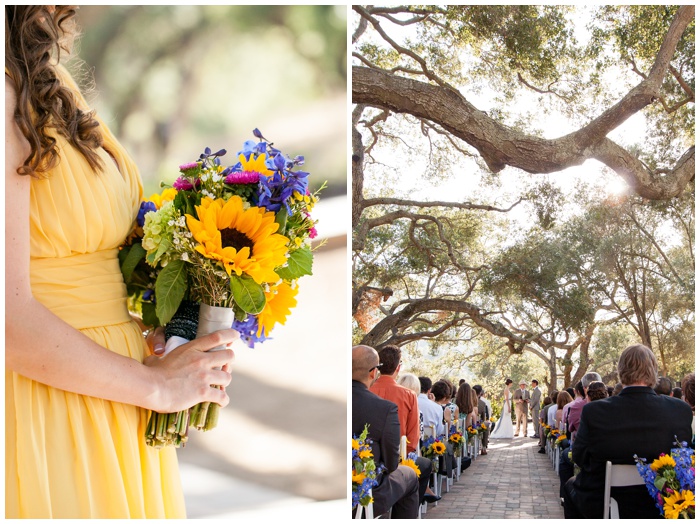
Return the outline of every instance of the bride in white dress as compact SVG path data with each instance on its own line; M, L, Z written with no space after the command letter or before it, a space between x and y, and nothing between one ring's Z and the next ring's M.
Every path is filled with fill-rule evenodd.
M500 417L490 435L489 439L505 439L514 437L514 433L511 415L511 395L510 388L513 382L509 377L506 381L506 386L504 390L504 402Z

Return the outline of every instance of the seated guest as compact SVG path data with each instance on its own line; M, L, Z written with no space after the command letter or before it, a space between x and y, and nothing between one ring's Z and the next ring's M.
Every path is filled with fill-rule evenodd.
M690 406L665 395L657 395L652 388L656 384L658 365L653 352L643 345L634 345L625 349L620 356L617 371L624 388L619 395L588 403L583 408L576 438L572 446L572 460L580 469L580 473L567 481L564 491L565 518L579 518L598 519L603 517L603 498L606 460L616 464L635 464L634 454L651 460L663 453L668 454L677 440L689 442L691 438L692 411ZM620 518L659 518L660 513L644 485L612 489L612 496L618 501Z
M671 381L668 377L659 377L655 386L654 390L657 394L671 396L673 385Z
M551 393L552 405L548 410L547 415L547 423L550 427L555 428L555 417L558 407L557 403L558 397L562 392L554 391Z
M369 387L378 379L380 363L378 353L370 346L355 346L352 350L352 434L356 436L361 434L367 424L369 437L372 441L371 445L375 464L383 464L387 470L378 477L379 484L372 489L374 512L378 516L392 510L392 518L414 519L418 517L419 507L419 484L416 472L411 467L399 465L399 451L401 432L398 414L398 408L395 403L385 400L370 392Z
M549 395L544 398L543 402L543 406L541 410L539 415L540 419L540 423L539 427L540 435L539 444L540 448L537 452L541 454L546 454L545 443L544 425L547 424L548 416L548 412L552 406L552 400Z
M608 395L606 386L602 382L594 381L589 385L587 393L587 398L588 402L599 400L606 398Z
M416 452L420 444L420 414L416 394L396 382L401 366L401 349L394 345L387 345L379 350L378 355L382 364L380 377L370 386L370 391L380 397L397 404L401 433L407 437L406 453ZM417 457L415 462L421 473L419 477L419 499L422 504L427 488L432 465L430 460L424 457Z
M459 418L464 419L467 426L473 426L477 421L477 416L474 409L478 405L473 401L472 388L467 382L465 382L459 386L456 398L456 404L459 410Z
M693 413L692 431L693 437L693 445L694 443L694 380L694 373L690 373L684 377L681 384L681 388L683 393L683 400L690 405Z
M487 429L491 427L490 417L491 419L492 410L489 402L485 397L483 389L481 385L475 385L472 390L476 392L478 400L477 403L477 408L479 420L486 425L487 430L482 433L482 444L480 454L487 455L487 451L490 431Z
M565 406L563 412L563 420L566 424L567 428L567 436L572 442L575 437L575 433L579 425L581 411L586 402L585 394L582 382L578 381L574 387L575 393L575 397L573 401Z
M672 397L677 398L683 400L683 398L682 389L679 387L674 387L671 394Z
M612 395L609 396L615 396L619 394L622 390L623 388L622 384L618 382L614 387Z
M586 403L608 397L604 384L596 381L589 383L586 399L578 397L579 393L583 395L583 387L580 380L575 387L577 398L575 401L567 406L574 407L574 413L569 413L574 426L573 430L566 446L562 448L560 455L559 469L560 485L560 497L565 498L564 490L566 483L574 474L574 464L569 457L569 452L573 443L580 419L581 410Z
M444 422L451 422L459 417L459 410L456 405L452 408L450 396L451 394L451 385L442 379L433 384L432 391L436 403L443 408L443 422L439 425L444 425ZM438 427L438 436L444 435L444 428Z
M419 381L421 385L421 392L418 396L418 401L419 409L423 416L423 421L424 431L426 428L435 427L438 431L444 416L442 407L428 397L433 384L429 377L419 377Z
M564 390L559 393L557 397L557 406L555 414L555 427L561 431L565 430L564 429L565 422L563 419L563 410L565 406L573 402L571 395L569 394L567 390Z

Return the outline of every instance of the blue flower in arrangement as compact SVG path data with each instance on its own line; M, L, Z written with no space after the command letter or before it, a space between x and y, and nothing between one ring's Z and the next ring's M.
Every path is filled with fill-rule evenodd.
M239 332L242 341L243 341L247 344L249 348L253 349L256 343L262 343L269 338L265 336L264 329L259 336L257 335L258 327L258 318L254 315L249 315L244 321L235 320L232 326L233 329Z
M155 203L149 201L145 201L141 203L140 208L137 215L137 223L139 227L143 227L145 220L145 215L149 212L157 210Z

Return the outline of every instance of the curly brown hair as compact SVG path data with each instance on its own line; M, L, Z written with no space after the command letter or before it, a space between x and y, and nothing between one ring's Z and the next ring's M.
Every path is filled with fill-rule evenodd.
M56 67L62 51L67 51L62 42L71 33L70 24L76 13L75 6L7 5L5 28L6 41L5 64L6 70L17 91L17 104L14 117L19 129L30 145L30 153L18 170L18 174L36 176L47 172L57 164L59 155L56 139L49 134L49 129L54 129L79 151L94 170L102 170L103 164L96 152L102 145L102 135L93 111L85 112L80 109L71 90L61 84L56 72Z

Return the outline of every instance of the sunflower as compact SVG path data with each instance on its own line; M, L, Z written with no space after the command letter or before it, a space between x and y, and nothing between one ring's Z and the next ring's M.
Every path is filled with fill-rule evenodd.
M242 171L249 172L256 172L260 174L266 176L270 176L274 172L267 168L265 161L266 161L266 155L264 154L259 155L255 158L252 157L255 156L251 154L250 159L247 161L245 157L242 153L239 157L239 160L242 166Z
M352 439L352 449L354 450L358 450L360 449L360 445L358 441L356 439Z
M240 277L244 272L259 284L278 281L279 277L274 270L286 263L287 245L287 237L275 233L279 227L275 220L275 214L258 207L243 208L243 200L235 195L228 200L203 198L200 206L195 206L198 218L186 214L187 225L198 245L194 248L204 256L221 263L229 275L233 273Z
M441 455L445 452L446 448L445 444L441 442L436 442L432 444L432 446L433 450L436 454Z
M361 473L356 474L354 469L353 468L352 475L352 482L355 484L362 484L366 476L364 472L359 472Z
M668 519L675 519L679 518L679 514L690 507L694 508L695 504L694 495L692 491L686 490L682 490L681 492L675 491L670 495L664 498L664 516Z
M360 459L370 458L374 457L370 448L366 448L359 451L358 455Z
M669 455L662 454L659 458L653 461L650 467L655 472L664 467L669 467L673 468L676 464L674 459Z
M414 460L410 459L404 459L406 460L401 460L400 465L406 466L410 468L415 471L417 477L420 477L420 471L416 464Z
M264 309L258 316L258 331L257 335L260 336L264 328L264 333L267 337L276 323L285 324L287 316L291 313L291 309L295 307L297 303L295 297L299 289L293 289L290 284L283 282L276 286L271 286L270 291L265 293L266 297L266 303Z

